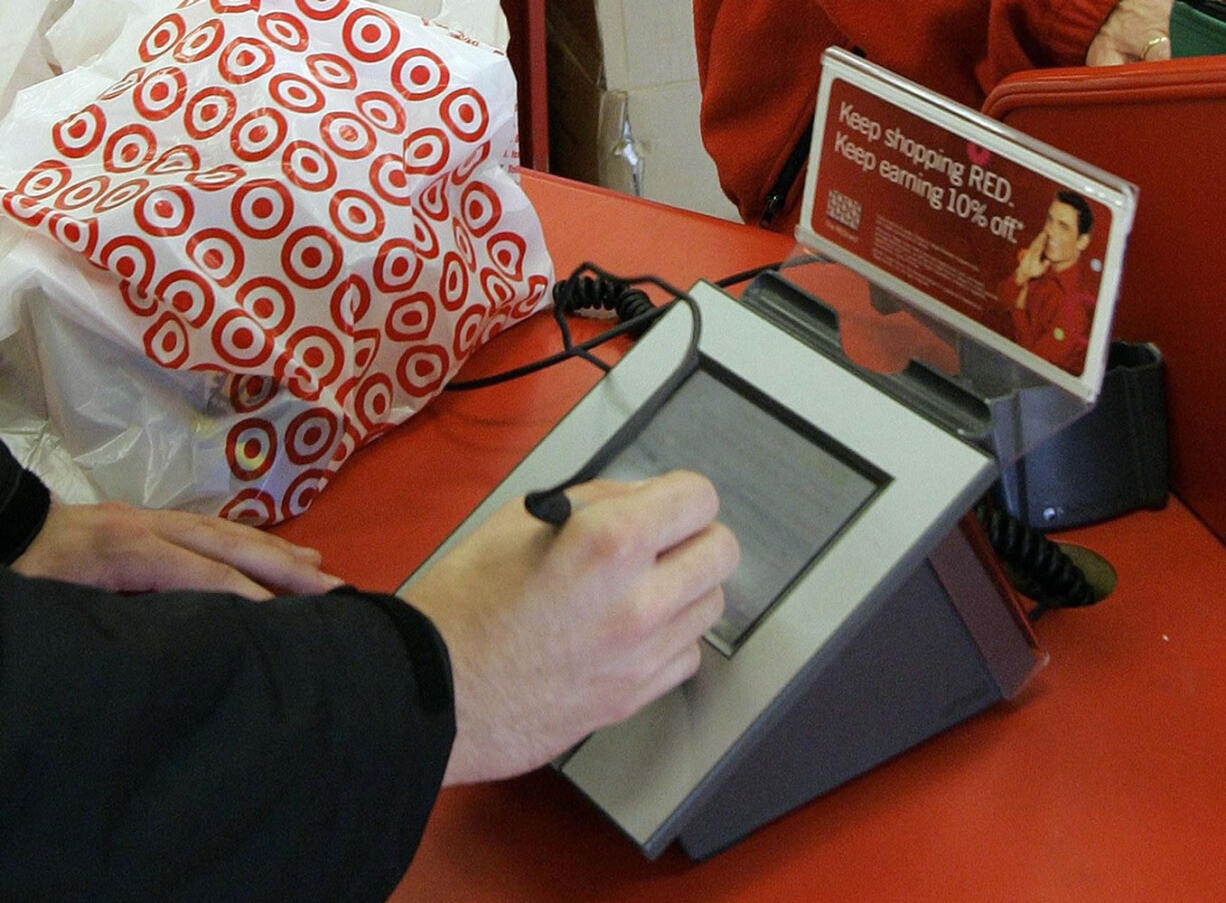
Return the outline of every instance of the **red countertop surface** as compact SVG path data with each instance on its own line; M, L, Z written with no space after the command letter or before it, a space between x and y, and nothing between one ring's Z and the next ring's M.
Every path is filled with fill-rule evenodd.
M1223 900L1226 891L1226 549L1177 499L1168 505L1062 535L1102 554L1116 569L1119 583L1110 597L1091 609L1049 613L1036 626L1052 662L1017 699L997 706L796 810L707 862L693 863L675 848L650 863L569 785L548 770L496 784L443 791L416 857L393 901L618 901L1011 900L1044 901ZM597 379L595 367L573 362L495 389L444 393L414 418L354 455L306 514L277 528L278 533L323 551L326 568L363 587L392 591ZM619 274L655 273L682 287L787 256L794 247L788 237L624 197L540 174L524 173L524 184L541 217L559 275L587 258ZM556 328L547 314L512 329L478 352L462 375L473 376L529 361L559 348ZM834 266L825 277L830 293L864 291L857 278ZM585 322L575 332L585 338L599 327Z

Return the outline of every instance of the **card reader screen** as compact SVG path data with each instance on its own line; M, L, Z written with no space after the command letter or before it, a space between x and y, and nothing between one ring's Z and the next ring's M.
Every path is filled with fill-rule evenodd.
M738 570L725 585L726 613L707 638L722 653L731 656L780 597L889 479L885 474L717 364L707 359L670 397L635 440L608 464L602 475L631 481L679 467L707 474L721 495L720 519L736 533L743 553Z

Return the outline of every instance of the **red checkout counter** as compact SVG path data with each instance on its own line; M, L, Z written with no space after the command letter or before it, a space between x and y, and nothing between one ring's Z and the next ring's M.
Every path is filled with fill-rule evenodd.
M1143 511L1057 537L1092 549L1113 564L1119 581L1111 596L1090 609L1049 612L1035 626L1051 662L1015 700L1000 704L777 820L709 860L693 863L676 847L650 862L570 785L548 769L506 782L445 790L438 801L415 860L391 900L401 901L656 901L973 900L1082 901L1223 900L1226 892L1226 547L1174 495L1162 511ZM306 514L277 528L278 534L323 551L325 568L363 587L392 592L600 376L590 364L571 362L515 382L472 392L445 392L414 418L354 455ZM794 245L789 237L645 202L527 171L523 183L538 210L559 276L586 259L621 275L655 274L681 287L787 257ZM558 350L557 327L546 313L503 334L469 361L464 377L492 373ZM827 292L866 292L857 276L833 271ZM598 332L595 322L578 324L578 339Z

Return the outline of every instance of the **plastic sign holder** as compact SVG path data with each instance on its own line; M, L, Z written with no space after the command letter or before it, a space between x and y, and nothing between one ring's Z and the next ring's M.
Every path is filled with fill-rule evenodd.
M1099 394L1106 368L1119 281L1137 198L1135 186L844 51L833 48L825 52L807 178L796 236L800 244L861 274L868 282L881 322L902 312L953 347L957 365L935 364L993 408L991 442L1003 468L1089 410ZM856 325L870 331L874 326L860 315Z
M801 241L881 282L870 291L849 269L824 262L758 278L737 299L704 282L691 288L693 308L678 304L664 314L423 564L423 570L501 506L568 478L586 462L602 461L604 476L633 479L681 466L707 473L721 495L721 516L742 543L742 565L725 585L726 615L705 639L698 674L622 723L596 731L553 765L649 857L676 841L696 860L711 855L776 817L995 703L1015 696L1047 661L967 511L1000 474L998 445L1014 450L1087 409L1102 377L1098 345L1105 337L1132 196L1126 187L1032 146L853 58L832 54L824 81ZM1059 368L987 327L970 305L913 288L879 260L847 250L870 248L877 208L898 210L869 194L882 171L848 146L854 121L859 145L869 148L891 127L909 129L938 120L952 150L992 155L995 178L975 181L1003 195L1007 179L1021 201L1026 178L1003 162L1020 153L1046 196L1056 181L1088 194L1111 235L1087 352L1077 373ZM862 345L881 345L902 318L948 355L951 367L907 345L900 368L867 368L845 347L858 318L871 323ZM961 231L987 235L1003 211L986 205L987 230L978 225L978 207L954 200L945 242ZM837 191L834 225L850 231L849 202L860 203L859 240L834 230L813 202ZM920 245L923 223L896 212L890 240ZM841 171L855 161L856 179L825 179L834 141ZM864 312L834 308L818 295L841 302L857 294L847 277L861 288ZM1018 241L1034 222L1029 206L1021 206L1011 228ZM1012 249L1008 234L992 237Z

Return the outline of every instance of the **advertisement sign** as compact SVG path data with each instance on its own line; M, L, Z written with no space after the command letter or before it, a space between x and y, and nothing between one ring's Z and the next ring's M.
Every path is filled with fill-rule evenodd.
M1083 399L1094 400L1101 385L1125 245L1135 206L1135 187L851 55L834 49L826 51L798 241L843 263L924 311Z

